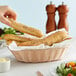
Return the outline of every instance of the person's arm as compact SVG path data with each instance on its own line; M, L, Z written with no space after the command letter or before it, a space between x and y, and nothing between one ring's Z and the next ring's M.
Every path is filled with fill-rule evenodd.
M6 6L0 6L0 22L1 22L7 25L10 25L10 21L7 19L10 18L11 18L15 20L16 20L17 15L16 14L10 7ZM7 18L7 17L8 17L8 18Z

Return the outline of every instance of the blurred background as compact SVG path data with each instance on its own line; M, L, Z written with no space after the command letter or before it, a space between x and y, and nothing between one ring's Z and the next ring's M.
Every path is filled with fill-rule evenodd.
M13 9L17 14L18 15L17 20L18 21L24 24L37 28L41 30L42 30L43 33L45 33L45 29L47 18L46 10L45 9L46 5L50 3L50 0L4 0L0 0L0 5L7 5ZM69 32L71 36L76 36L76 1L74 0L51 0L57 7L58 5L62 4L63 1L67 6L68 4L69 9L68 18L69 28ZM5 25L0 22L0 27L4 28L2 27L7 27L9 26ZM56 14L56 21L57 23L59 19L58 14L56 11L57 16Z

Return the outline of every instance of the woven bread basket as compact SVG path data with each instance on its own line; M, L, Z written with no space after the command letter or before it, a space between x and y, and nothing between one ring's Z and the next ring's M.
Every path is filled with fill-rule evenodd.
M18 61L27 62L33 62L31 63L36 62L46 62L53 61L61 59L64 54L68 48L68 46L66 47L67 46L63 47L53 47L45 49L30 49L32 50L29 49L25 50L27 49L19 51L15 50L16 51L10 50L14 56L15 56Z

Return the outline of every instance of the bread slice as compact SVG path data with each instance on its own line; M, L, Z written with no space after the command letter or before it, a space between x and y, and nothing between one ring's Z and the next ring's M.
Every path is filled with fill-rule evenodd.
M18 31L32 35L40 38L41 37L43 36L42 32L39 30L35 28L33 28L29 26L22 24L17 22L12 19L9 19L11 23L11 25L9 25Z
M14 41L15 42L17 46L22 42L20 41L10 40L6 40L6 44L9 45Z
M56 31L56 32L51 34L44 38L44 40L46 43L46 45L51 45L55 43L58 43L68 38L68 33L64 30L60 30L62 31Z
M5 34L3 38L3 39L7 40L20 41L25 41L23 42L27 41L31 41L36 39L26 38L28 37L22 37L17 35L11 34Z

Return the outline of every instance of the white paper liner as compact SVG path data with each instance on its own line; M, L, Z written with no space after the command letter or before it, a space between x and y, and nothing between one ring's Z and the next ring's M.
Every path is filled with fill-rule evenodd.
M50 32L49 33L44 35L42 38L44 38L55 33L59 31L66 31L64 32L69 33L64 29L66 28L61 28L63 29L58 29L54 31ZM68 36L69 38L69 35Z
M15 42L16 41L12 41L12 42L9 46L8 45L9 49L16 51L14 50L18 51L26 49L41 49L50 48L50 46L46 46L43 44L42 44L38 46L17 46Z
M35 49L42 49L53 48L60 47L58 48L62 47L66 47L69 46L72 42L74 40L70 39L68 40L66 40L59 43L56 43L51 46L46 45L42 44L38 46L17 46L15 42L14 41L8 46L9 48L10 49L14 51L20 51L26 49L30 49L28 50Z

